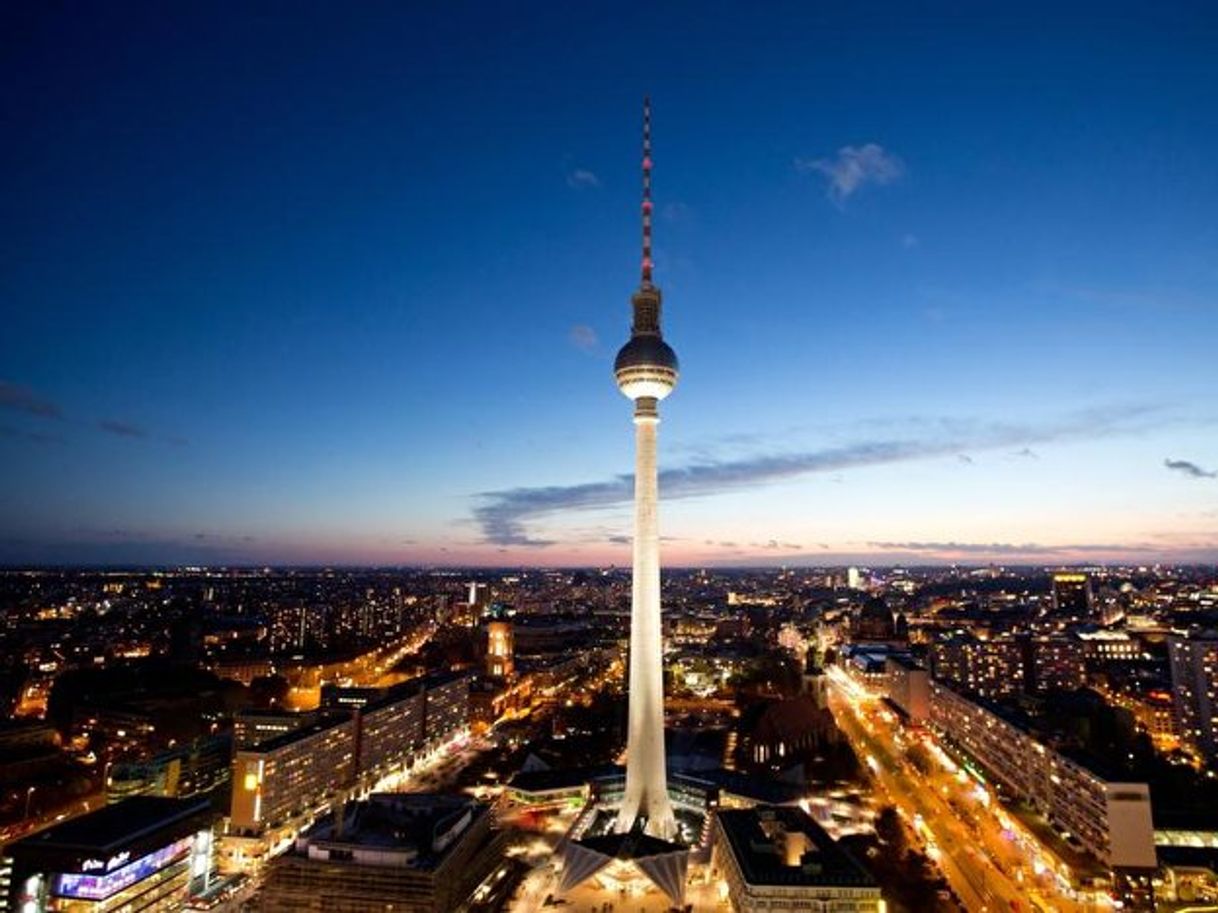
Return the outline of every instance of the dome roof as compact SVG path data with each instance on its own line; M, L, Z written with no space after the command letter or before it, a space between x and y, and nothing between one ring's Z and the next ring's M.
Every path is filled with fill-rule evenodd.
M892 614L884 600L877 595L868 599L864 604L859 614L860 620L869 619L878 621L882 620L890 624L893 622Z
M676 372L678 368L678 360L672 348L657 335L639 335L631 338L622 348L616 357L614 367L615 373L632 368L656 367Z

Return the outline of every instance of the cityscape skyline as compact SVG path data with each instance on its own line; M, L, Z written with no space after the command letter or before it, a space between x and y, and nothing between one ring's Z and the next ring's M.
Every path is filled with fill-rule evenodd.
M1116 7L1102 17L1033 6L975 15L784 8L792 29L740 11L703 19L681 4L601 22L592 11L557 11L533 21L490 10L480 30L429 12L241 20L84 12L71 23L43 10L13 13L17 45L5 65L4 102L15 141L0 153L11 184L3 199L12 242L4 257L8 328L0 342L0 564L626 565L629 561L630 453L611 420L620 405L606 383L634 251L631 137L636 98L650 91L664 114L656 260L681 307L672 322L696 375L661 446L665 565L1218 562L1218 486L1209 341L1216 337L1218 115L1206 101L1218 18L1202 6ZM667 53L642 61L630 52L644 23Z
M409 6L376 0L350 5L6 9L0 95L5 124L0 364L0 909L33 913L809 913L1198 913L1218 910L1218 374L1217 10L1198 4L867 5L484 5Z

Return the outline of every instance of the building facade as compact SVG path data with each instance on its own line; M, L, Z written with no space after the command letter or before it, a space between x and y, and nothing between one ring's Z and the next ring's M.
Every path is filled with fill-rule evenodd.
M422 682L415 680L387 689L384 694L369 702L356 711L358 722L357 769L360 777L371 780L409 761L424 745L424 721L425 693Z
M1142 871L1155 869L1156 859L1148 784L1109 780L1090 765L1064 755L1043 743L1033 733L996 710L964 697L941 682L931 682L930 722L952 742L977 762L1014 797L1027 801L1073 836L1089 854L1111 869Z
M234 746L238 749L247 748L267 740L278 737L316 721L316 714L311 712L296 713L277 709L257 709L249 708L238 711L234 717Z
M1169 653L1175 705L1176 728L1180 738L1211 764L1218 763L1218 631L1195 632L1186 637L1174 636L1169 639Z
M230 826L234 831L251 835L281 826L294 817L304 814L351 783L356 771L357 720L354 714L337 712L321 716L312 724L235 752Z
M203 887L212 872L214 814L208 801L140 796L53 826L8 846L5 851L12 860L7 908L20 913L109 913L167 913L183 909L192 891Z
M396 913L449 913L459 908L502 861L504 839L494 827L490 808L465 798L424 794L374 794L367 801L340 807L336 814L297 838L291 850L271 864L257 906L264 913L361 913L372 910L392 910Z
M711 870L726 882L729 903L735 913L883 913L885 906L879 886L861 863L834 841L807 813L796 807L760 806L748 809L721 809L716 816Z
M514 671L513 644L514 640L512 621L503 619L497 619L489 622L487 626L487 649L486 664L487 674L493 677L508 678L512 676Z
M1054 616L1064 619L1077 620L1088 620L1092 614L1092 589L1088 574L1075 572L1060 572L1052 575L1052 609Z
M930 650L931 671L936 679L947 681L970 693L986 698L994 698L1017 693L1025 690L1025 666L1023 645L1015 639L982 640L969 634L955 634L945 640L932 644Z
M930 683L928 670L904 654L893 654L886 658L885 667L889 700L894 704L914 723L921 723L929 717Z
M1087 674L1084 642L1074 636L1047 636L1034 638L1029 643L1028 684L1031 690L1041 692L1075 690L1086 686Z
M471 674L464 671L431 674L424 679L424 742L427 748L435 748L451 739L468 725L470 716L470 694Z

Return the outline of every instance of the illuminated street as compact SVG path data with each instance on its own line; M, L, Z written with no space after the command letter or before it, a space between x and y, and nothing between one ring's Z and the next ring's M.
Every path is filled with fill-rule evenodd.
M839 669L830 670L830 706L840 727L909 826L924 841L927 854L937 863L965 906L975 913L1000 910L1090 913L1111 907L1065 895L1069 888L1054 877L1013 828L1006 814L997 810L989 791L958 769L955 773L938 761L929 777L916 770L906 758L907 736L901 732L892 713L882 708L877 698L858 686ZM935 758L945 758L928 735L923 735Z

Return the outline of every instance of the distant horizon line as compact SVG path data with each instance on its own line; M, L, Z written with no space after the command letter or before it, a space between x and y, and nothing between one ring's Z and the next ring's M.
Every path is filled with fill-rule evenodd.
M280 563L272 564L251 562L214 564L166 563L0 564L0 574L93 571L121 573L172 571L403 571L492 573L532 571L537 572L564 571L630 572L630 564L523 565L310 563L300 564ZM881 571L958 569L963 570L1009 569L1014 570L1042 570L1087 568L1101 570L1147 568L1198 569L1218 569L1218 562L1126 562L970 563L945 561L924 563L771 564L683 564L665 565L661 571L780 571L784 570L831 571L858 568Z

